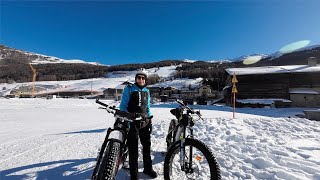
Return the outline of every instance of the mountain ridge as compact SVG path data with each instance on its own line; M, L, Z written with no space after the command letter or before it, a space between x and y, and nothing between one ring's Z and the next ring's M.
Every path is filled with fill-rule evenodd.
M176 72L173 76L175 78L196 78L200 77L205 78L218 78L222 79L225 73L225 69L229 68L266 66L289 65L304 65L308 64L308 58L313 57L320 59L320 45L315 45L303 48L286 54L282 54L278 52L270 55L262 54L257 54L241 56L230 60L226 59L220 60L208 60L210 61L182 59L184 60L163 60L155 62L130 64L123 64L110 66L97 63L89 63L82 60L65 60L52 56L48 56L30 52L14 49L0 44L0 83L15 82L29 82L32 78L32 73L27 63L32 63L37 70L37 81L51 81L74 80L91 78L106 77L107 72L120 71L129 71L136 70L140 68L144 68L148 69L174 65L177 65ZM260 58L253 64L246 64L245 60L251 57Z

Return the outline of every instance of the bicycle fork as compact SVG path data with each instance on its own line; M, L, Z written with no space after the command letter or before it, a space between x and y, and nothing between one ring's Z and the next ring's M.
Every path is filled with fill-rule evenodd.
M184 171L185 167L184 169L185 165L185 139L183 139L185 138L181 139L180 148L180 162L181 170Z
M191 145L189 148L189 157L187 158L188 162L186 162L186 154L185 139L186 129L185 127L180 137L180 162L181 170L186 172L187 173L193 173L192 164L193 148ZM193 136L193 129L190 129L190 133L191 139Z
M189 173L193 173L192 164L193 152L193 148L192 146L188 147L190 148L189 151L189 156L188 161L189 161L187 165L186 163L186 172ZM193 138L193 130L194 129L190 128L190 137Z

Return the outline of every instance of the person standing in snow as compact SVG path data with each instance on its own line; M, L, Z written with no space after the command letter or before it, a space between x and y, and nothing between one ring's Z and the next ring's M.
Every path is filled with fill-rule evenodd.
M153 178L157 178L157 173L153 170L152 165L151 154L151 133L152 127L151 120L153 116L150 111L150 95L149 91L146 87L146 82L149 75L142 69L136 73L135 78L135 83L131 85L127 85L124 90L122 96L120 106L120 110L132 113L140 114L146 121L140 128L131 123L128 135L127 141L129 152L129 164L130 168L131 180L138 180L138 137L140 137L140 141L142 145L143 149L143 157L144 169L143 173L148 175Z

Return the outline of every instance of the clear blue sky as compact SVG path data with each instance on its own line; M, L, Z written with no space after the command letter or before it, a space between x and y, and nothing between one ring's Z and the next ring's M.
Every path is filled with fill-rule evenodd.
M301 40L311 40L312 44L320 44L320 0L306 1L294 1L289 0L279 1L264 1L260 0L240 1L184 2L142 2L70 1L33 1L15 1L1 0L1 26L0 43L15 48L58 57L66 59L82 59L88 61L97 61L104 64L119 64L139 62L151 62L166 59L187 59L210 60L232 58L257 53L273 53L286 44Z

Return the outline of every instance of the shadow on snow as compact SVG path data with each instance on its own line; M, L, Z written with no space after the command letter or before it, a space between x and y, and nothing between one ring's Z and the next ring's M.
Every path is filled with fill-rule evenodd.
M63 133L64 134L74 134L89 133L101 133L105 131L106 131L105 127L104 129L99 129L89 130L77 131L73 132Z
M94 164L90 166L86 163L94 162L96 160L93 158L86 158L88 159L83 159L63 160L59 161L47 162L35 164L23 166L10 169L4 170L0 173L0 179L7 180L15 180L26 179L34 177L37 179L45 179L49 180L66 179L72 179L76 180L81 179L90 179ZM82 165L86 167L77 170L77 167ZM39 168L42 170L31 170L34 168ZM25 170L28 170L28 173L24 173Z
M90 179L92 174L93 169L96 163L95 158L88 158L84 159L80 159L64 160L48 162L33 164L14 168L1 171L0 174L0 180L15 180L35 178L38 179L54 180L61 179L75 180L82 179ZM130 179L130 175L129 170L120 169L115 179L123 180L124 179ZM160 153L162 152L152 151L152 154L154 154L153 165L160 163L164 161L164 156ZM146 175L139 171L139 178L146 179L150 179L150 177ZM143 162L139 160L139 168L143 168Z

